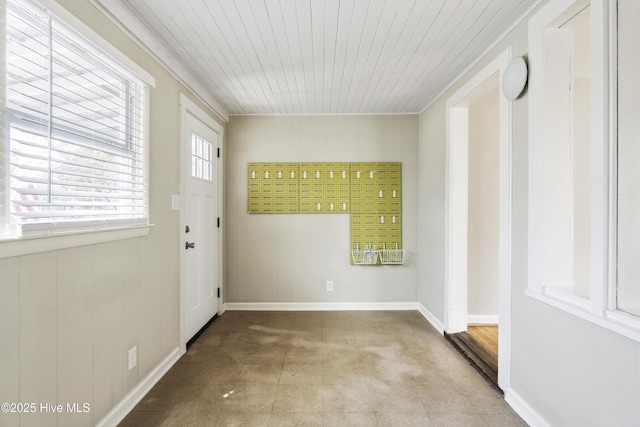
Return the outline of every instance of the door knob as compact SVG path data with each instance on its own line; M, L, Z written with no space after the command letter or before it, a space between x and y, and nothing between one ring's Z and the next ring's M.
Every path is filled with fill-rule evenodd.
M193 248L195 247L195 243L191 242L193 243L186 242L185 245L185 249Z

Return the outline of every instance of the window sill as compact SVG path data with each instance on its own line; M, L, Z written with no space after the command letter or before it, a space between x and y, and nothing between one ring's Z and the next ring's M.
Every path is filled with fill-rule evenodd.
M147 236L153 224L148 225L125 227L112 229L96 230L50 235L9 238L0 239L0 259L69 248L90 245Z
M588 312L590 309L590 301L588 297L584 297L577 294L573 292L571 287L558 286L545 286L543 289L543 294L553 299L562 301L569 305L580 309Z
M636 342L640 342L640 318L617 310L603 310L601 315L594 313L591 309L589 300L559 289L550 287L545 287L542 292L533 291L529 289L525 290L525 295L536 300L551 306L610 331L630 339Z

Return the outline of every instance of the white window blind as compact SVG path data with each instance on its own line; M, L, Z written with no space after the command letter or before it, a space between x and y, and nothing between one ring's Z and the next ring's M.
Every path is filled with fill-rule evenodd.
M148 220L148 201L147 154L145 144L145 115L147 86L37 3L25 0L7 0L6 21L5 124L5 161L8 165L7 182L1 187L6 225L13 234L24 235L110 226L146 224Z

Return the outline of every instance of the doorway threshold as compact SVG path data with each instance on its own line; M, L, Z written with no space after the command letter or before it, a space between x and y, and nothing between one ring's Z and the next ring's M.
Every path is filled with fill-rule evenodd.
M498 387L498 361L490 352L486 350L482 344L472 336L466 332L461 332L453 334L444 333L445 337L489 383L493 387L502 394L505 393Z
M187 350L195 340L210 326L213 321L219 317L218 313L215 313L213 317L204 324L201 329L196 332L192 338L186 343Z

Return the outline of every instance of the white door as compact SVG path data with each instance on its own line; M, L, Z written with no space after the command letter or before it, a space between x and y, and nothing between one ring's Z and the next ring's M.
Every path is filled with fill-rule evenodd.
M184 120L185 129L182 144L184 204L181 225L183 259L183 289L184 330L183 343L192 338L218 311L218 292L220 276L220 255L219 210L220 180L218 152L220 145L221 133L194 116L191 111L186 110Z

